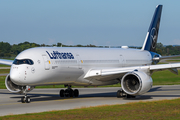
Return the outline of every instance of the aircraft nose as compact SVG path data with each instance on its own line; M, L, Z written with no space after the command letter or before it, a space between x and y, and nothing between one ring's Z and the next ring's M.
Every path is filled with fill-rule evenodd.
M20 76L19 72L13 69L13 70L10 71L10 78L12 82L16 84L20 84L21 79Z

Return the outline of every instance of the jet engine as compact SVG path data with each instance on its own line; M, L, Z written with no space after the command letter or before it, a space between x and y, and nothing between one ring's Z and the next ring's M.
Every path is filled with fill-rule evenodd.
M24 93L24 91L28 92L34 89L34 87L28 86L20 86L13 83L10 78L10 77L9 73L6 77L5 82L6 87L10 92L22 94Z
M124 92L130 95L137 96L135 95L140 95L144 93L145 93L151 89L153 82L151 77L145 73L141 71L132 71L134 72L130 72L124 75L121 81L121 85Z

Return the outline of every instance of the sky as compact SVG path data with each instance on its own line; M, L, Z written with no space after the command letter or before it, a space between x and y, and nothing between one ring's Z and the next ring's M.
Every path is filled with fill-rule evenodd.
M79 44L84 45L91 44L96 45L121 46L125 45L130 46L142 46L152 18L156 7L159 3L163 5L163 9L161 19L158 41L165 45L180 45L180 1L160 0L92 0L0 0L0 41L7 42L11 44L17 44L25 41L51 45L59 42L66 45L75 45Z

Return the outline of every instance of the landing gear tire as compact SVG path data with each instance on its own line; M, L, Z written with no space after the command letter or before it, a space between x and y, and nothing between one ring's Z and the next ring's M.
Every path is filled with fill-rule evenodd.
M26 103L30 103L31 100L30 97L27 96L26 99Z
M68 97L69 95L69 90L67 88L64 93L65 93L65 97Z
M63 89L59 91L61 92L59 93L60 95L60 97L64 97L65 91Z
M24 103L26 102L24 95L21 99L21 102Z
M62 89L60 90L59 95L61 97L78 97L79 96L79 92L78 89L73 90L72 88L71 90L71 85L64 85L69 87L68 88L64 90Z
M119 89L117 92L117 98L120 98L121 96L121 91Z
M64 92L64 96L67 97L73 97L74 93L75 92L71 89L66 89Z
M78 97L79 96L79 92L76 88L74 91L74 97Z
M24 103L30 103L31 100L30 97L26 96L24 96L21 98L21 102Z
M72 97L74 96L74 92L71 88L69 91L69 96Z
M117 91L117 98L125 97L125 94L123 90L121 89Z

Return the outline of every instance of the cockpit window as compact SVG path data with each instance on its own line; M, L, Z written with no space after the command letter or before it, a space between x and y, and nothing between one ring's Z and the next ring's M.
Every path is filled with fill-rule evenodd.
M35 63L30 59L20 59L22 60L15 59L13 63L13 64L18 65L24 64L33 65Z

